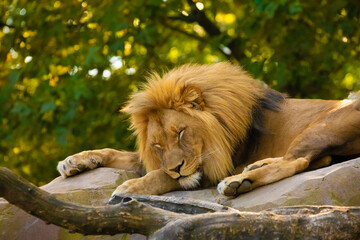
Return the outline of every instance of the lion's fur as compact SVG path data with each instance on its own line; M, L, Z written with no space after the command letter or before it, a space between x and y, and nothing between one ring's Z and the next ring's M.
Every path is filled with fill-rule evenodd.
M58 170L64 176L71 176L83 170L101 166L114 167L142 172L144 165L148 173L141 178L128 180L116 189L114 194L126 193L139 194L160 194L175 190L193 188L203 185L216 184L219 180L218 191L227 196L234 196L253 189L291 176L306 169L313 169L329 165L333 156L340 156L349 159L360 155L360 91L350 94L346 100L293 99L287 98L252 78L239 67L226 63L218 63L210 65L186 65L176 68L161 76L155 73L149 76L142 90L134 94L123 111L130 114L132 125L138 141L139 154L106 149L86 151L69 157L59 163Z
M131 115L131 123L137 137L140 156L148 172L161 167L159 157L150 149L147 137L147 125L149 117L161 109L172 109L186 113L202 121L207 134L205 146L213 152L203 165L205 174L211 182L215 183L232 173L234 169L231 157L233 151L233 147L246 138L247 132L252 123L252 112L260 99L264 97L266 90L265 86L251 77L240 67L225 62L209 65L186 65L176 68L161 76L154 73L148 77L148 81L142 90L132 96L128 104L123 110ZM197 98L201 110L191 109L189 105L192 98Z
M354 107L356 110L360 110L360 91L356 92L353 92L349 94L348 99L352 101L354 101Z

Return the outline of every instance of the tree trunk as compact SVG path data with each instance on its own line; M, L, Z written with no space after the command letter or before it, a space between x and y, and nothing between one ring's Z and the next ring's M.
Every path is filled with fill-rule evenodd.
M201 215L197 215L191 218L170 223L155 234L152 239L237 239L360 239L360 208L338 207L329 206L327 207L305 206L299 207L288 207L254 213L250 212L230 213L217 213Z
M64 202L55 198L50 194L38 188L5 168L0 167L0 195L13 204L23 209L31 214L48 222L68 229L72 232L95 235L125 233L138 233L148 236L152 239L360 239L360 207L310 206L285 207L258 212L243 212L216 204L192 200L178 199L170 197L125 195L121 198L117 197L111 200L112 204L120 201L119 204L99 207L83 206Z

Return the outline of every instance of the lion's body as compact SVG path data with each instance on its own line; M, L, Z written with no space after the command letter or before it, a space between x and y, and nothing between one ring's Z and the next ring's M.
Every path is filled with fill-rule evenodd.
M343 111L341 120L342 124L341 126L334 126L336 131L340 130L343 132L343 128L348 126L348 119L346 119L349 113L355 110L353 106L350 106L351 101L345 100L341 101L333 100L296 99L287 99L279 105L280 107L279 111L264 110L263 126L269 133L261 133L257 136L256 141L248 144L256 146L250 149L246 154L246 158L240 159L234 159L234 161L239 163L238 170L235 172L241 172L248 165L260 159L281 157L285 155L294 139L307 129L312 127L323 120L328 117L330 112ZM359 149L352 151L345 150L343 145L341 145L340 149L332 149L332 151L323 152L321 155L316 157L318 159L326 156L335 155L354 155L359 153ZM328 133L331 133L332 126L328 126ZM314 141L318 141L317 136L314 136ZM311 147L310 145L308 149L310 151ZM324 151L329 149L323 149ZM360 143L358 145L360 148Z
M225 62L212 65L186 65L171 71L161 77L156 74L150 76L143 90L133 95L124 111L131 115L132 126L138 138L139 154L129 153L108 149L89 151L74 155L59 163L58 170L65 176L70 176L86 167L109 166L140 171L143 165L148 173L140 179L130 180L119 186L115 193L159 194L177 189L198 187L203 183L213 185L221 181L218 187L219 192L225 195L232 196L293 175L310 167L315 168L329 164L332 155L354 155L360 153L360 104L359 93L353 94L351 99L341 101L309 100L288 99L255 80L240 68Z

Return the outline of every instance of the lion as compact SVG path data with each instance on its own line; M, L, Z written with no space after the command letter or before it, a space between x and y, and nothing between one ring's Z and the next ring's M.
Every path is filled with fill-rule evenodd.
M182 189L193 189L217 185L219 193L228 197L235 197L240 194L294 175L303 171L328 166L334 156L354 157L360 155L360 92L354 93L344 100L325 100L291 99L254 79L240 67L225 62L206 65L189 64L178 67L160 76L156 73L151 74L142 90L132 95L128 103L122 110L130 116L131 128L137 137L138 152L130 152L107 149L85 151L68 157L59 163L57 168L63 177L71 176L85 170L103 166L135 171L144 175L139 178L129 180L118 186L113 195L126 193L155 195Z

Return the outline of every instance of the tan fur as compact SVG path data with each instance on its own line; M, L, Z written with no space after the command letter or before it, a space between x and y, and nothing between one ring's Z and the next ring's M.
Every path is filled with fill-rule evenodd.
M123 110L131 115L132 127L137 135L140 157L144 162L147 172L160 168L160 161L159 157L151 148L148 143L147 126L150 113L155 112L161 109L172 109L186 113L202 122L207 136L202 137L207 140L206 147L212 149L212 157L208 159L204 166L212 169L204 169L210 181L214 183L222 179L234 170L231 158L233 148L238 142L243 140L251 123L251 114L252 108L259 98L263 96L264 92L264 86L260 83L254 80L244 71L239 67L226 63L219 63L211 65L185 65L179 68L172 70L161 77L155 73L148 78L148 82L144 87L142 91L133 95L129 103ZM193 100L199 101L202 111L190 109L190 105ZM198 100L198 97L206 99L204 103Z
M350 94L348 98L350 101L354 101L354 107L356 110L360 110L360 91L351 93Z
M146 169L147 174L141 178L129 180L119 187L114 193L159 194L182 188L194 188L205 182L213 185L221 181L218 185L218 192L228 196L233 196L293 175L306 169L313 169L329 165L332 155L351 156L360 155L360 92L350 94L348 99L340 101L328 100L287 99L275 103L277 107L268 109L260 104L269 98L269 91L265 85L253 79L242 69L229 63L218 63L210 65L186 65L176 68L161 76L157 74L150 75L142 90L132 96L123 111L129 114L134 132L137 136L139 154L118 151L109 149L86 151L69 157L59 163L58 169L63 176L70 176L85 169L101 166L108 166L135 170L141 172L142 164ZM250 130L256 121L254 112L259 111L262 117L261 125L266 131L255 134L258 138L252 138Z

